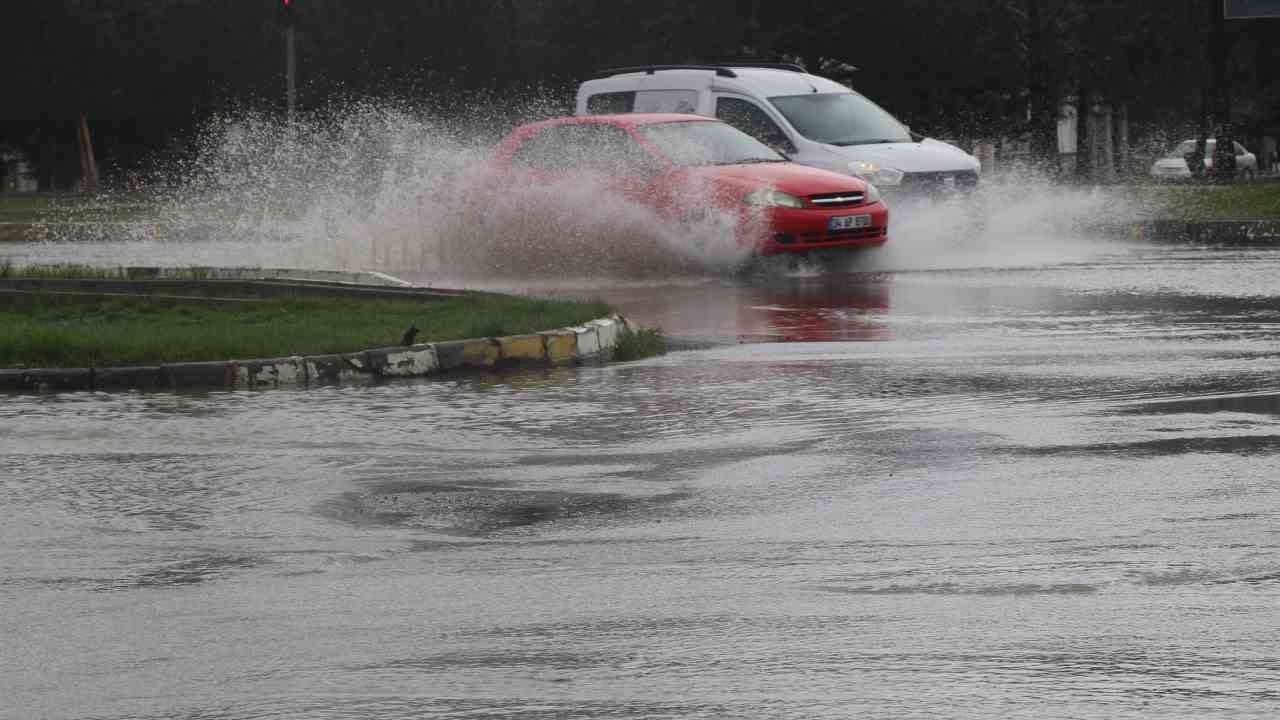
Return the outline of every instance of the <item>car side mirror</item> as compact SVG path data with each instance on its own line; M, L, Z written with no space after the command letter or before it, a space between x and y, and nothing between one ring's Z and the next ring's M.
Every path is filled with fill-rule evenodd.
M922 142L927 136L918 133L908 128L908 132L909 136L913 142L918 143Z
M797 148L789 140L783 137L773 139L766 145L785 157L789 159L798 152Z

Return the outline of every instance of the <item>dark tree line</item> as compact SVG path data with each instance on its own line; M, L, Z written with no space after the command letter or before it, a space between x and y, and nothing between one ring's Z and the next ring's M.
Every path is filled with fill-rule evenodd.
M600 67L651 62L705 62L744 57L799 57L812 68L854 64L853 85L920 131L958 139L1025 133L1035 154L1052 154L1060 98L1101 96L1126 104L1134 127L1195 125L1209 61L1205 54L1205 0L806 0L780 3L757 0L647 0L293 0L304 15L298 36L301 106L318 107L336 97L397 96L444 114L475 112L477 96L498 101L536 94L549 98L545 112L569 109L573 85ZM42 186L68 184L78 173L75 127L81 113L88 116L103 171L118 173L179 142L208 115L236 107L281 108L283 49L274 0L7 0L0 13L0 143L23 151L37 166ZM1228 30L1238 123L1248 132L1274 131L1280 120L1275 68L1280 67L1279 21L1232 22Z

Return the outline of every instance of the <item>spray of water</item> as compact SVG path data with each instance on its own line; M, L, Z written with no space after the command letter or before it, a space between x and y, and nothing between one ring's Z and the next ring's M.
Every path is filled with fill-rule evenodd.
M431 283L481 284L494 279L576 281L594 284L721 275L739 269L749 252L734 239L735 218L709 209L715 204L698 200L707 188L685 187L688 204L704 211L672 217L639 198L615 191L607 174L585 174L543 183L513 183L494 171L489 161L493 123L443 123L436 116L392 103L363 102L329 108L289 128L271 116L246 112L213 118L200 134L193 152L172 161L147 191L152 204L147 221L75 229L80 241L86 232L99 233L108 263L222 264L383 270ZM834 270L879 271L1042 264L1080 258L1096 250L1087 225L1102 218L1122 221L1133 212L1105 191L1059 186L1032 175L988 179L980 208L969 202L899 199L892 203L890 242L882 249L854 253L840 263L819 266L783 260L763 264L763 273L807 274ZM80 244L77 259L95 260Z
M892 204L890 243L866 258L865 269L880 271L1028 266L1085 260L1115 249L1114 230L1141 218L1141 211L1116 189L1065 185L1035 173L1022 170L984 179L982 190L974 198L901 198Z

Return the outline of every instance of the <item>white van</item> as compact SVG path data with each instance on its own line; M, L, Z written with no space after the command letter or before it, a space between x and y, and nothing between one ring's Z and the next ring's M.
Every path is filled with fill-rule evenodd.
M788 64L737 64L729 65L653 65L610 69L578 88L575 115L633 112L684 112L716 117L751 135L798 163L862 177L892 194L946 194L971 192L977 188L981 165L975 157L950 144L916 135L877 104L837 82L807 73L801 66Z

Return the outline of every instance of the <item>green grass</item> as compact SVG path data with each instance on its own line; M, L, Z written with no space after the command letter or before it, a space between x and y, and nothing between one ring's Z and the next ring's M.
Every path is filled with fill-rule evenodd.
M151 365L174 362L264 358L309 354L341 353L397 345L410 324L419 327L417 343L527 333L578 324L610 313L604 304L487 295L426 301L307 298L228 304L171 301L129 300L91 304L64 302L48 296L26 307L0 306L0 367L66 367Z
M0 223L109 222L127 221L145 218L148 214L148 200L145 196L76 194L72 193L54 194L14 194L2 193L0 197Z
M1128 190L1131 199L1149 212L1154 219L1193 221L1271 220L1280 219L1280 183L1254 182L1228 185L1190 184L1133 187Z
M0 214L15 213L35 213L47 211L53 202L54 196L45 195L7 194L0 194Z
M56 264L15 266L10 259L0 260L0 279L19 278L29 278L46 280L55 279L126 279L130 276L125 268L109 268L75 264ZM196 269L192 268L192 279L199 279L195 274Z
M665 354L666 350L666 344L665 339L660 330L650 329L641 329L634 331L626 332L621 335L612 353L612 359L616 361L631 361L653 356Z
M122 266L110 267L70 263L15 265L10 259L2 259L0 263L0 280L14 278L49 280L82 279L109 280L148 279L155 276L144 267L141 271ZM198 266L166 268L163 271L163 280L208 280L214 275L213 268Z

